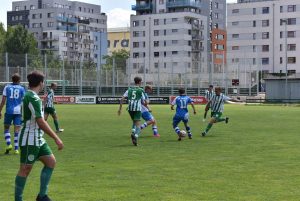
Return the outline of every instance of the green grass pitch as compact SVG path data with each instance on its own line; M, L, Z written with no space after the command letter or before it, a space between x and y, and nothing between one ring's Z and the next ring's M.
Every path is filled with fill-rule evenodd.
M204 106L196 106L198 114L195 116L191 114L190 123L193 134L193 140L185 139L179 143L171 125L174 112L170 110L169 106L161 106L152 105L153 113L158 121L160 139L152 138L152 131L149 127L142 132L138 147L134 147L131 143L130 136L131 124L129 116L125 109L120 117L117 116L118 105L56 105L60 119L60 123L65 132L60 135L65 145L65 150L58 152L52 140L46 137L57 159L57 165L50 184L49 195L54 201L163 201L222 200L265 201L300 200L300 140L299 121L300 107L272 106L257 106L225 105L225 115L230 117L229 124L221 123L214 125L207 137L200 137L201 132L207 124L202 122ZM19 164L19 157L14 155L4 155L5 142L1 134L0 143L0 201L13 201L14 180ZM27 181L24 196L24 201L33 201L39 190L39 176L41 168L41 163L37 161ZM3 129L3 119L1 119L1 132ZM53 128L52 118L48 121Z

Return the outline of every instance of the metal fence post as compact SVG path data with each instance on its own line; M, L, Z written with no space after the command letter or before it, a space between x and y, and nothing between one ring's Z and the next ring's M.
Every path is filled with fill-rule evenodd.
M62 70L62 76L63 84L62 88L63 86L62 90L62 94L64 97L65 93L65 64L64 59L63 57Z
M47 79L48 81L47 72L47 56L48 55L44 54L44 70L45 80L46 82L44 86L44 93L46 93L47 89Z
M158 60L158 79L157 90L157 94L159 97L160 93L160 63Z
M83 81L83 76L82 72L83 64L83 54L81 55L80 68L80 96L84 95L83 94L82 88L83 86L82 87Z
M113 73L112 77L113 75L112 80L112 95L115 96L115 58L113 58Z
M173 97L174 85L174 81L173 83L174 75L174 68L172 64L173 64L173 57L171 57L171 94Z
M9 82L9 73L8 60L8 54L6 51L6 82Z

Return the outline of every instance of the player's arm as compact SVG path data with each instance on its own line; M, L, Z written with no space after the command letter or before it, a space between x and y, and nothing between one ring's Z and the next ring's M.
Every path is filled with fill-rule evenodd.
M193 109L193 112L195 116L196 114L196 110L194 104L194 102L192 102L190 103Z
M2 110L6 102L6 96L3 95L2 98L0 106L0 120L2 115Z
M41 129L52 138L55 142L58 148L58 150L62 150L64 146L63 142L62 141L57 135L50 127L46 121L45 122L44 118L40 117L35 119L37 120L36 121L40 129Z
M128 98L128 90L127 90L122 97L120 101L119 110L118 111L118 115L121 115L122 107L124 101L127 96Z
M174 110L174 106L176 103L176 101L177 97L176 97L171 104L171 110Z

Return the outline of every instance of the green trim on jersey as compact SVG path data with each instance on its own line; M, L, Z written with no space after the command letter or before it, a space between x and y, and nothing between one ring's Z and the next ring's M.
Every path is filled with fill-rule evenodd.
M53 89L49 88L47 91L46 102L45 107L49 108L54 107L54 93Z
M133 87L128 89L128 111L141 111L141 108L144 91L142 88L138 87Z
M23 146L27 146L29 145L41 147L45 142L45 141L43 137L43 132L39 127L36 121L36 119L40 118L44 118L42 107L42 101L39 97L34 91L30 90L28 90L25 95L23 101L23 127L20 134L19 143L20 147Z

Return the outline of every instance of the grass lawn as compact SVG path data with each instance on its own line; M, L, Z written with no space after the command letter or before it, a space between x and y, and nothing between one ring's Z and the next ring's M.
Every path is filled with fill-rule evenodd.
M56 105L60 119L60 123L65 132L60 135L65 145L65 150L58 152L54 143L48 136L46 138L55 154L58 162L51 181L48 195L55 201L155 201L226 200L231 201L235 200L264 201L300 200L300 142L299 121L300 107L274 106L257 106L225 105L225 115L230 117L229 124L221 123L214 125L207 137L200 137L200 133L207 126L202 121L204 106L196 106L198 115L191 115L190 123L193 133L193 140L186 139L179 143L171 125L174 112L170 110L169 106L161 106L152 105L153 114L158 121L159 131L161 138L157 139L153 138L151 128L144 129L137 148L131 144L130 136L131 124L129 116L124 109L121 117L117 116L118 105ZM14 155L4 155L4 137L0 137L0 201L13 201L14 180L19 164L19 157ZM28 179L24 194L24 201L34 201L39 189L39 176L42 165L37 161ZM52 118L48 122L53 126ZM4 130L1 122L0 130Z

